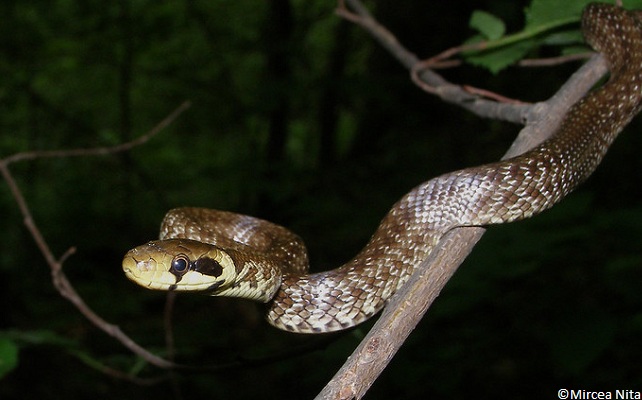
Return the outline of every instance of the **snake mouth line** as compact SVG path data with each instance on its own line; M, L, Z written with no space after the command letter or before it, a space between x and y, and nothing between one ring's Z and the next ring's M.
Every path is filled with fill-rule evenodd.
M218 289L225 284L226 281L223 278L223 280L215 282L205 289L203 290L204 294L210 294Z

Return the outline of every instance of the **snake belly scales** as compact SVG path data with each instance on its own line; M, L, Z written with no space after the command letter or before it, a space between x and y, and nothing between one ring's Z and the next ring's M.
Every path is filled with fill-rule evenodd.
M547 140L532 150L511 159L445 174L421 184L402 197L386 215L365 247L351 260L337 269L309 274L306 250L300 238L283 227L249 216L200 208L180 208L169 211L162 222L160 239L132 249L124 257L123 268L128 278L148 289L202 292L207 295L244 297L268 303L267 320L277 328L300 333L319 333L345 329L363 322L378 312L386 302L408 279L417 265L426 258L443 234L454 227L505 223L531 217L557 203L593 172L615 138L640 109L642 97L642 13L627 11L611 5L594 3L587 6L582 14L582 29L587 42L607 59L611 75L608 82L582 99L569 110L557 131Z

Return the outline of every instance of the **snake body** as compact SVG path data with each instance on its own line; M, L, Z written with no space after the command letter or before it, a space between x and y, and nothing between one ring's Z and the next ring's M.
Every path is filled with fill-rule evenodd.
M588 94L570 109L555 134L534 149L511 159L445 174L417 186L399 200L384 218L366 246L351 260L337 269L313 274L307 273L307 256L301 239L283 227L252 217L219 211L197 208L171 209L162 223L160 239L130 250L123 259L123 269L128 277L142 286L163 290L193 290L211 295L246 297L269 303L268 321L276 327L293 332L314 333L341 330L363 322L379 311L390 297L405 283L419 263L428 256L444 233L455 227L505 223L531 217L557 203L593 172L617 135L640 110L642 97L642 29L638 13L605 4L589 4L582 14L582 28L587 42L606 57L611 74L610 80L600 88Z

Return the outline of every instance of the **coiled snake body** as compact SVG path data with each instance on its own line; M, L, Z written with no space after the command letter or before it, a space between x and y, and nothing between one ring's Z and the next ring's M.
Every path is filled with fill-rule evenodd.
M592 173L617 135L639 110L642 98L642 27L637 12L627 11L605 4L590 4L583 13L582 26L587 42L606 57L612 74L608 83L586 96L570 109L556 133L536 148L522 155L507 160L445 174L419 185L398 201L384 218L368 243L352 260L334 270L311 274L307 273L307 256L301 239L284 228L256 218L226 212L196 208L172 209L164 219L159 240L132 249L124 257L123 268L127 276L135 282L150 289L196 291L215 296L240 296L270 303L267 319L273 326L290 331L305 333L327 332L348 328L364 321L379 311L390 296L404 284L418 264L425 259L443 234L454 227L505 223L530 217L550 207L564 197Z

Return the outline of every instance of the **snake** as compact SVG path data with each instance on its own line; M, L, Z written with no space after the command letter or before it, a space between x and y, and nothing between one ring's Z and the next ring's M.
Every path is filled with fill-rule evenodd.
M275 327L295 333L322 333L347 329L365 321L379 312L436 246L442 236L454 227L479 226L507 223L531 217L553 206L589 177L599 164L614 139L640 110L642 102L642 13L626 10L609 4L591 3L582 11L581 26L586 42L605 57L610 73L610 79L598 89L591 91L570 108L553 134L538 146L516 157L444 174L420 184L397 201L383 219L363 249L345 264L329 271L310 273L305 245L300 237L283 227L255 217L205 208L187 207L170 210L162 220L159 238L132 249L123 257L122 268L129 279L145 288L168 291L189 291L214 296L240 297L267 303L267 320Z

